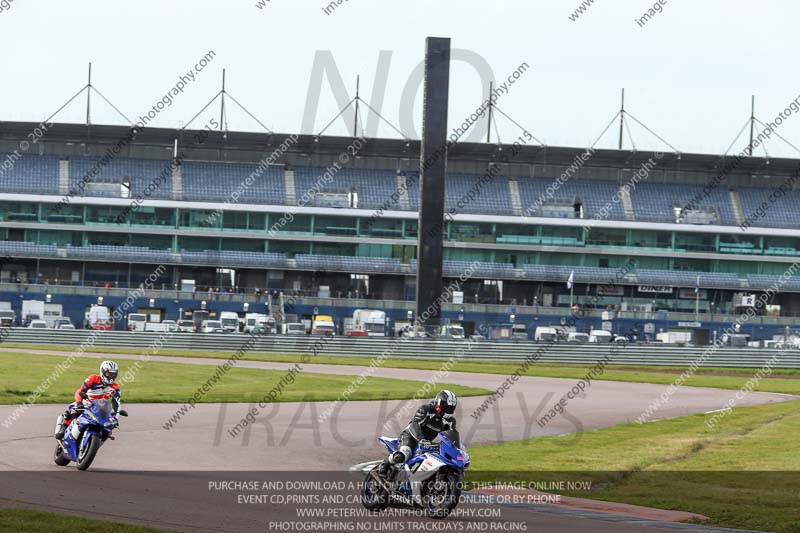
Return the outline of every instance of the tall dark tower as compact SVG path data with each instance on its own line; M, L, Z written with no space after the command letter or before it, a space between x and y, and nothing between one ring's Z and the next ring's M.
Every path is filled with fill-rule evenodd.
M423 112L423 125L421 147L421 179L419 204L418 255L416 294L416 315L421 325L434 326L440 323L441 308L436 302L443 292L443 245L445 197L445 180L447 160L447 132L450 54L450 39L428 37L426 43Z

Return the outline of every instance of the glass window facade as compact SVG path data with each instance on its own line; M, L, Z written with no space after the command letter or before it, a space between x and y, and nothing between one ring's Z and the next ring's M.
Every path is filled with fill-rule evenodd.
M416 257L416 246L402 242L417 239L418 225L417 220L323 215L268 213L256 211L223 211L143 206L105 206L2 201L0 205L0 223L7 223L13 227L0 228L0 238L61 246L105 245L145 247L156 250L211 250L285 253L291 257L297 254L347 255L394 258L407 262ZM752 234L648 230L632 228L595 228L588 230L580 226L543 225L450 221L445 226L446 243L463 243L467 246L445 246L445 258L451 260L511 263L518 267L530 264L619 267L634 256L638 268L689 270L717 272L780 274L785 270L786 262L757 261L754 256L800 257L800 237L758 235ZM614 249L619 254L584 253L586 247ZM75 230L49 229L46 224L70 224ZM209 229L226 232L225 238L207 237ZM313 236L347 238L326 242ZM377 238L394 240L380 244L368 241ZM686 257L690 253L715 255L711 257ZM109 230L121 225L130 229L125 232ZM536 249L542 246L558 247L544 251ZM663 255L647 255L647 251L658 251ZM742 256L732 260L731 255Z

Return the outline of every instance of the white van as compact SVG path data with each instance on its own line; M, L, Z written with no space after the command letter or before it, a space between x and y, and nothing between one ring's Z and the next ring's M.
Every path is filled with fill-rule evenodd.
M299 322L297 323L285 323L281 325L281 333L285 335L306 335L306 328L304 324Z
M465 332L463 327L459 325L455 324L442 325L436 338L463 339L465 338Z
M128 331L146 331L147 319L147 315L142 313L130 313L127 318L128 326Z
M536 328L535 333L534 340L536 341L555 342L559 340L558 330L554 327L541 326Z
M614 337L612 333L604 330L591 330L589 336L589 343L610 343L613 341Z
M568 332L567 342L572 343L580 343L580 344L589 342L590 337L587 333L577 332Z
M265 314L253 313L249 313L245 315L244 329L244 333L253 333L258 326L265 327L267 334L276 334L277 331L275 319Z
M222 312L220 315L220 321L224 332L229 333L235 333L239 332L239 317L237 313L233 312Z

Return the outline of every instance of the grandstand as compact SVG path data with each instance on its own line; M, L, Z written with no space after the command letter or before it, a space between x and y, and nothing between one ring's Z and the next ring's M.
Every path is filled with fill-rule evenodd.
M203 146L192 146L171 130L148 130L110 162L101 160L107 146L124 134L124 128L94 127L90 141L85 126L55 125L35 153L26 153L0 177L0 252L4 257L0 281L69 280L72 285L107 280L126 286L135 284L158 264L170 267L165 285L176 287L184 279L194 279L199 287L221 286L238 290L304 291L314 295L324 286L332 295L365 294L375 300L405 300L413 297L419 200L419 143L370 139L362 154L333 173L329 170L351 139L304 137L276 163L260 170L260 161L280 143L283 136L238 133L234 143L213 132ZM773 159L767 167L759 158L747 158L719 180L726 159L710 155L668 154L628 195L620 194L633 172L653 154L598 149L576 175L553 186L581 149L526 147L510 162L491 144L462 144L450 153L446 188L445 277L456 278L469 268L473 276L461 286L466 303L513 307L537 305L566 308L570 300L564 281L574 272L574 302L600 309L625 303L628 308L685 312L698 305L700 312L736 313L743 293L759 293L780 282L781 292L769 301L783 316L800 316L800 279L791 267L800 255L800 192L791 191L744 230L741 225L797 167L797 161ZM0 152L12 153L30 124L8 124L0 135ZM185 158L172 166L176 139ZM489 180L484 177L491 164L499 170ZM618 287L598 296L599 285Z

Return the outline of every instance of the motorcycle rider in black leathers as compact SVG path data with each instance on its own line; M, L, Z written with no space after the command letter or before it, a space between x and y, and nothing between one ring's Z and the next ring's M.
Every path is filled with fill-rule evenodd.
M408 425L401 433L398 438L398 451L391 454L381 463L378 469L378 473L384 476L390 473L392 466L404 464L411 456L419 441L430 441L436 438L441 431L456 430L456 419L453 415L457 405L457 399L455 394L448 390L442 390L437 394L432 402L419 408Z

